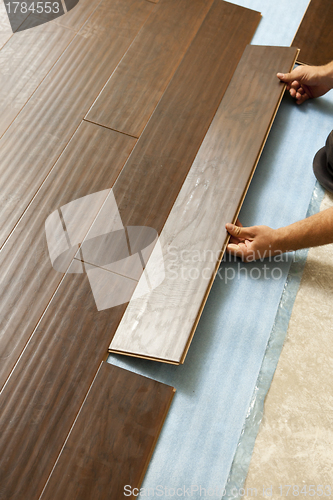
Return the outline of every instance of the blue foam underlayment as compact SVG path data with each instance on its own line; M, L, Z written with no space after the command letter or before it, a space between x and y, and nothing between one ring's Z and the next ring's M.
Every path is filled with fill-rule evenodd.
M301 280L308 253L308 249L303 249L296 252L288 274L275 319L262 364L242 432L226 486L223 500L233 500L241 498L243 492L242 488L246 478L248 471L256 438L263 415L264 411L264 401L272 380L280 355L286 335L290 318L297 293ZM307 217L319 211L321 202L325 192L317 181L307 213Z
M163 496L171 496L174 488L189 488L193 485L191 498L207 497L220 500L225 487L259 374L293 256L289 254L280 262L263 262L247 264L236 262L223 262L208 299L184 364L179 367L145 360L113 355L108 358L109 362L173 386L177 391L165 422L142 486L147 496L157 495L156 486L167 487ZM239 216L244 225L265 224L275 228L305 217L315 183L312 171L312 157L324 144L333 122L333 96L329 95L298 107L288 96L284 97ZM235 3L263 12L263 18L252 43L266 45L290 45L307 6L308 0L269 2L265 0L243 0ZM236 278L228 280L234 274Z

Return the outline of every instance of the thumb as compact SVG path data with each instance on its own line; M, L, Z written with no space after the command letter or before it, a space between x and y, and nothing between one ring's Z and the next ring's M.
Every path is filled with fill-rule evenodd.
M295 76L294 72L290 72L292 73L277 73L277 77L282 81L287 83L290 82L294 81L296 78L296 74Z
M254 235L250 228L236 226L236 225L230 223L226 223L226 228L229 234L239 239L253 239Z
M307 69L303 66L299 66L295 68L289 73L277 73L277 77L282 81L288 83L295 81L301 81L306 78L308 78L307 73Z

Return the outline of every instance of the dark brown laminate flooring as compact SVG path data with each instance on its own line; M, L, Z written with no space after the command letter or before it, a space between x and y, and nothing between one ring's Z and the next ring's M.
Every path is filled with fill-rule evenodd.
M52 267L48 251L45 233L45 221L53 211L73 200L112 187L119 173L136 142L134 138L95 125L87 122L83 122L55 166L52 172L0 253L1 282L0 291L0 388L1 388L22 351L29 337L61 280L63 274L56 271Z
M1 393L0 403L3 410L0 419L0 467L2 474L0 485L0 499L8 499L14 497L37 498L41 492L101 362L106 355L108 347L126 307L123 305L97 312L87 275L83 274L66 274ZM168 87L125 167L126 175L119 177L115 185L115 192L124 225L147 225L161 230L209 126L246 44L250 40L261 17L258 13L216 0ZM113 49L112 30L107 30L108 44L100 30L92 30L100 38L99 51L105 42L106 55L101 52L90 52L90 59L98 54L102 61L100 68L107 62L111 43ZM99 75L94 74L80 90L82 100ZM66 73L75 70L75 57ZM88 29L87 39L82 34L82 39L89 41L93 35ZM137 1L131 5L134 12L139 5ZM84 53L82 64L89 64ZM51 124L61 118L56 115ZM65 100L64 109L69 113ZM128 34L128 23L124 32Z
M113 1L105 0L98 7L89 21L76 36L66 51L44 80L27 104L0 140L0 190L1 194L0 207L0 245L4 242L39 188L80 123L82 119L148 17L155 5L144 0L131 0Z
M53 472L42 495L40 500L53 500L57 499L70 500L104 500L108 498L117 499L126 498L124 487L129 484L131 490L140 486L151 455L174 394L174 388L103 362L100 368Z
M314 65L323 65L333 60L333 4L332 0L311 0L293 41L292 45L300 49L298 61L305 64Z
M85 119L139 138L141 133L200 26L211 5L213 0L164 0L156 8L119 65L99 97L87 115Z

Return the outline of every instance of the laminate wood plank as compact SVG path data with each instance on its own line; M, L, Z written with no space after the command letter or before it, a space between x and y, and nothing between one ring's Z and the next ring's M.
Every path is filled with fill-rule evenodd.
M225 224L236 219L284 90L276 75L278 71L288 72L292 67L297 55L297 48L248 46L240 62L164 227L161 234L161 238L166 276L161 285L145 296L131 300L110 346L110 351L179 364L183 362L228 240Z
M100 362L106 355L110 342L126 308L125 303L109 309L97 311L87 273L67 273L64 277L5 385L0 396L2 411L0 418L0 468L2 475L0 486L0 498L21 497L38 497L47 479L90 386ZM258 13L216 0L162 98L155 112L138 142L143 142L126 164L126 176L119 176L115 184L119 183L116 200L124 226L149 226L161 230L209 126L246 44L252 36L260 17Z
M50 70L59 58L75 35L73 31L54 24L48 23L28 29L34 25L34 16L30 15L22 26L26 31L21 31L12 36L0 52L0 65L1 69L0 80L0 138L7 129Z
M1 195L0 236L0 244L3 244L70 139L86 113L149 15L154 6L143 0L105 0L75 38L58 62L49 73L27 104L0 140L0 189Z
M333 25L333 4L331 0L311 0L301 23L298 29L292 44L300 49L298 61L304 64L315 65L323 65L333 60L333 39L332 35Z
M53 211L74 200L112 187L119 173L136 142L134 138L85 122L83 122L55 166L52 172L0 253L1 282L0 291L0 323L1 327L0 344L0 388L1 388L24 348L31 334L62 278L63 274L52 267L49 255L45 232L45 221Z
M86 119L110 128L134 136L139 137L165 90L167 86L214 0L165 0L158 5L136 39L87 115Z
M111 497L117 499L124 498L125 486L130 485L132 490L140 486L156 442L173 397L175 390L171 387L123 369L103 363L100 368L67 441L41 497L42 500L52 499L75 500L103 500Z

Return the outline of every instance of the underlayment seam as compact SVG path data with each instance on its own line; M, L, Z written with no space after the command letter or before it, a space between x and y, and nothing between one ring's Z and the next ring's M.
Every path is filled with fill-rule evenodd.
M225 488L225 493L221 500L234 500L240 498L239 491L244 485L249 468L256 439L263 416L265 398L270 387L280 356L286 336L293 307L300 284L309 249L305 249L294 252L294 256L281 297L280 301L257 381L249 407L229 475ZM307 212L306 218L318 212L323 199L325 192L321 185L317 181L315 186Z

